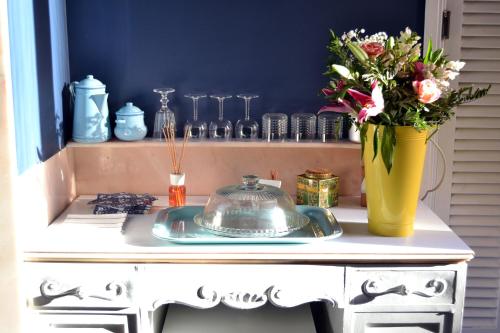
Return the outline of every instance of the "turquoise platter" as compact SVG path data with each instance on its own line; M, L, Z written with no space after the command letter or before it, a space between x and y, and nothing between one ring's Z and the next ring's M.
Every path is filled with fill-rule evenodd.
M169 208L159 211L155 223L152 229L152 234L157 238L180 244L292 244L304 244L333 239L342 235L342 228L333 215L329 210L322 208L310 206L295 206L298 212L307 216L310 218L310 223L303 228L281 237L244 238L228 237L217 235L195 224L193 220L195 215L203 212L204 206L186 206L177 208Z

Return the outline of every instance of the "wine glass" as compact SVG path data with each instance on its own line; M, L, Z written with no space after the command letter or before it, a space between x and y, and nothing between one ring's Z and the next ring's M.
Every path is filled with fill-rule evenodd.
M211 139L218 140L231 140L232 134L233 129L232 124L229 120L224 120L223 115L223 104L225 99L232 98L231 95L218 94L216 95L210 95L210 97L218 100L219 106L219 111L218 120L210 122L209 129L209 135Z
M245 118L237 121L235 129L235 134L236 138L243 140L255 140L258 138L259 126L256 120L250 119L250 101L255 98L259 97L258 95L248 94L238 94L237 97L243 99L245 103Z
M187 120L184 127L184 132L187 133L188 137L192 139L199 140L203 140L207 137L208 129L207 123L203 121L198 120L198 102L200 98L205 98L208 96L205 94L186 94L185 97L192 99L193 103L193 120Z
M165 138L163 128L167 125L175 130L175 117L173 112L169 109L168 104L169 101L168 96L171 93L175 92L175 89L171 88L156 88L152 90L161 95L161 108L156 112L155 117L154 127L153 134L153 139L161 140Z

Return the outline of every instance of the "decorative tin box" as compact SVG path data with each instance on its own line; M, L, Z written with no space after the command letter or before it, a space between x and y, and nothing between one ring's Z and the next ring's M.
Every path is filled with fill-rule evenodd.
M317 169L315 170L307 170L304 174L297 176L297 204L302 205L318 206L324 208L332 207L338 205L339 183L339 177L334 175L330 171L323 169Z

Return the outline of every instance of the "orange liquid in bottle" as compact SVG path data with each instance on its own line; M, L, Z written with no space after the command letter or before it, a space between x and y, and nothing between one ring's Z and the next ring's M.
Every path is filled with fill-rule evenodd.
M168 190L169 194L169 206L171 207L175 207L184 206L186 201L186 187L183 185L175 186L177 185L171 185Z

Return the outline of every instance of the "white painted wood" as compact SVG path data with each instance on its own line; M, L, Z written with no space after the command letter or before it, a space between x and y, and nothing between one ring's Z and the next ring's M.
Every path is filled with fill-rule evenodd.
M135 265L119 264L81 264L75 263L71 264L51 263L28 263L25 268L25 294L30 305L41 309L45 308L64 307L93 308L130 307L135 298L132 286L137 280Z
M434 305L445 304L451 304L454 302L455 280L456 271L452 270L447 271L427 270L422 270L414 267L407 270L400 269L396 270L368 269L361 268L357 270L349 270L349 300L350 304L359 305L367 305L371 306L378 305L415 305L430 304Z
M125 224L123 233L114 228L97 228L91 225L86 228L62 223L68 214L91 214L92 206L88 205L89 197L83 197L74 201L66 211L42 234L33 235L25 247L25 260L61 260L72 261L91 260L102 261L119 260L123 261L138 260L151 262L180 261L214 261L227 260L271 262L275 261L328 260L332 262L348 262L354 260L361 260L368 262L392 261L397 262L401 260L418 261L466 260L472 258L473 252L432 211L423 204L419 206L415 223L415 235L405 238L389 237L379 237L368 233L367 224L366 209L359 206L359 198L341 198L339 206L331 209L345 232L340 238L330 241L299 245L261 245L257 247L252 245L178 245L154 238L151 231L157 214L129 216ZM204 205L208 197L192 197L187 199L190 204ZM165 203L166 198L162 198L160 204Z
M428 44L429 40L431 40L435 48L440 48L444 46L444 42L441 37L442 29L442 14L446 6L446 0L427 0L425 7L424 39L423 44L425 48ZM428 190L432 189L439 180L445 168L444 163L440 157L437 149L431 142L427 146L426 158L423 177L421 185L421 197ZM436 210L436 196L435 192L430 192L424 201L432 210Z
M150 287L138 292L146 309L154 310L165 304L179 304L201 309L210 309L222 304L228 307L238 309L253 309L261 307L267 304L271 304L277 307L289 308L315 301L322 301L334 307L342 307L344 300L343 288L344 284L344 268L335 266L293 265L212 265L208 269L202 265L155 265L145 265L143 273L143 279L147 280Z
M341 198L341 206L332 210L344 227L344 235L336 240L315 244L268 246L243 245L207 246L177 245L156 240L150 234L155 215L129 216L123 233L115 229L96 227L93 223L76 225L64 222L67 214L87 214L93 208L87 204L89 196L77 200L41 235L36 235L26 259L49 262L27 262L27 289L31 304L51 313L57 308L60 316L70 315L76 311L87 315L132 313L138 308L140 333L156 333L167 304L179 304L202 309L216 309L224 306L249 312L270 305L280 308L293 308L310 302L321 301L326 307L328 327L335 327L336 332L360 332L352 329L356 313L377 313L378 327L388 327L397 312L406 312L407 321L398 322L411 328L418 328L418 320L428 318L433 313L439 313L453 321L453 327L460 327L464 293L466 260L472 258L472 252L450 229L425 206L419 206L416 236L405 238L376 237L367 233L366 210L358 206L358 199ZM365 281L376 281L365 288L368 296L375 299L360 305L358 301ZM203 204L208 197L189 197L188 204ZM43 294L56 296L44 305L39 301ZM401 283L406 286L400 294L390 290ZM60 282L64 287L44 284L47 280ZM418 265L411 266L400 263L418 260ZM158 204L165 205L167 198L161 197ZM372 263L352 267L353 262ZM487 268L489 263L483 262L481 268ZM100 263L88 263L84 261L103 261ZM111 282L115 287L107 288Z
M354 323L352 333L398 333L402 332L409 333L443 333L452 332L446 329L446 318L450 314L432 313L400 313L391 315L389 318L379 313L360 313L354 315L352 319Z
M448 6L452 13L451 39L446 43L446 50L450 57L464 60L467 64L458 78L459 87L474 85L481 87L493 82L490 94L483 99L458 108L456 121L451 122L445 135L440 137L452 166L448 172L442 192L438 193L440 204L437 211L444 220L448 221L453 230L476 251L476 257L470 264L464 320L465 332L498 332L500 312L499 300L500 296L500 209L500 120L500 11L500 1L480 1L458 0L449 2Z
M75 310L75 314L52 312L54 313L42 313L38 316L42 319L38 322L37 328L33 327L37 332L52 333L91 333L130 333L126 315L100 314L93 314L79 313Z
M349 305L344 308L344 332L370 332L375 327L381 332L405 332L414 330L417 332L426 329L430 332L445 332L460 333L462 328L463 296L465 289L466 264L462 263L457 265L415 266L402 265L397 267L386 267L363 265L346 267L346 279L348 288L346 295ZM436 281L431 284L427 282L429 288L428 292L420 293L422 283L429 279ZM375 285L365 290L363 281L376 281ZM421 299L427 296L427 300Z

